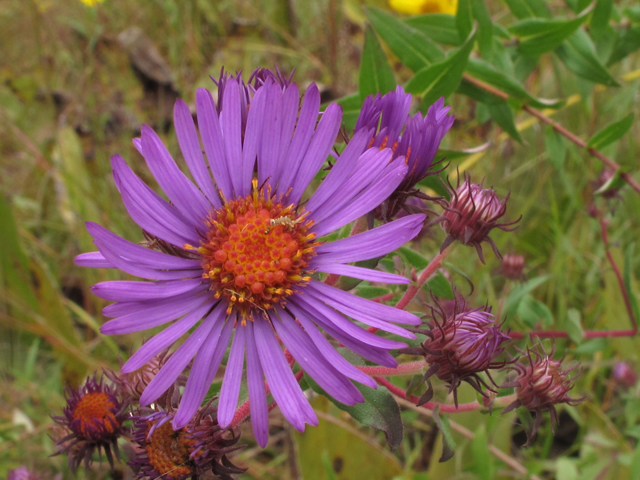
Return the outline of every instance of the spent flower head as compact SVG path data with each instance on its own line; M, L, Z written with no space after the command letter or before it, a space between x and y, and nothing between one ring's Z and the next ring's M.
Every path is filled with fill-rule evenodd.
M517 399L504 409L503 414L519 407L524 407L536 414L534 422L527 432L527 441L525 446L529 446L534 441L541 423L543 410L548 410L551 417L551 426L553 430L558 421L555 405L564 403L575 406L586 398L572 398L567 394L572 390L575 377L570 377L570 373L576 369L578 365L566 370L562 369L562 360L554 360L555 344L548 355L538 342L533 349L527 348L526 352L521 351L524 361L516 361L506 368L515 370L517 374L516 379L500 387L505 388L514 388Z
M407 278L349 264L382 256L418 235L426 216L411 215L351 237L329 242L325 236L375 209L396 190L409 171L403 156L396 157L390 148L369 147L369 132L356 132L319 187L302 201L305 191L330 155L341 124L341 107L332 103L321 114L319 89L312 83L301 98L298 86L281 75L259 69L246 85L240 75L221 75L216 103L207 89L199 89L196 98L198 131L187 104L178 99L173 114L178 143L194 183L182 172L156 133L143 125L141 138L133 141L168 200L147 187L120 156L112 157L113 176L127 211L146 233L146 247L126 240L93 222L86 225L99 251L78 255L75 263L91 268L115 268L150 281L112 281L99 283L91 289L99 297L116 302L103 310L105 316L116 317L101 327L102 334L127 334L174 322L143 345L122 367L124 374L136 371L187 334L186 338L148 384L139 399L142 406L154 402L174 384L188 365L192 364L180 405L171 421L174 429L184 428L198 410L231 344L218 407L218 423L224 428L231 425L245 368L254 432L259 444L265 446L268 436L266 379L277 405L296 429L303 430L306 424L317 424L317 417L296 380L282 346L321 387L340 402L351 405L365 400L351 379L375 388L375 382L342 357L320 330L364 358L389 367L398 364L388 351L405 344L372 334L348 318L409 339L415 336L395 323L418 325L416 315L352 295L313 278L315 272L343 275L376 282L409 283Z
M489 243L498 258L503 258L494 242L489 236L492 229L498 228L504 231L511 231L517 228L511 226L519 222L520 218L514 222L499 224L498 220L506 213L506 206L509 195L501 200L493 189L486 189L480 184L471 183L471 179L467 176L461 185L459 179L456 189L449 183L450 201L442 201L445 212L430 223L441 223L442 227L448 235L441 247L441 252L456 240L466 245L471 245L475 247L481 261L485 263L481 246L481 242L485 241Z
M119 437L127 434L126 428L123 424L128 418L127 405L119 397L115 387L105 383L103 378L98 379L95 375L88 378L85 384L78 389L67 387L67 404L63 411L63 415L52 417L58 427L55 431L58 450L54 455L67 454L69 466L73 471L84 461L86 469L90 466L93 454L96 450L101 454L103 449L112 469L114 465L113 456L119 459L119 453L117 442Z
M429 337L422 345L423 354L429 367L424 377L428 387L426 393L419 399L419 405L430 401L433 395L433 390L430 379L434 375L439 379L447 383L449 387L449 393L453 392L455 404L457 405L457 389L464 380L481 394L485 395L483 388L494 391L479 374L483 372L487 374L492 384L496 385L488 370L503 367L506 362L497 360L504 350L504 344L509 338L496 323L490 307L486 306L470 310L462 297L456 297L452 311L447 311L432 294L434 305L430 305L432 321L428 324L429 330L419 331Z
M387 221L406 208L407 201L413 196L428 198L415 187L417 183L428 175L443 137L453 125L454 117L448 114L450 107L444 107L444 98L441 98L429 108L425 117L419 112L410 117L411 96L399 85L395 91L382 95L378 94L369 96L365 100L355 128L356 133L367 132L371 138L369 146L380 148L392 148L393 158L404 157L408 168L403 180L389 197L375 212L377 217Z

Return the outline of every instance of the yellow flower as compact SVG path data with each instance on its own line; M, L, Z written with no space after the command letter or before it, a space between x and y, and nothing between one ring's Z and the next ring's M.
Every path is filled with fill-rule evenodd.
M105 1L103 0L80 0L82 3L88 6L94 8L98 3L102 3Z
M456 15L458 0L389 0L390 7L400 13L412 15L416 15L428 13L440 13Z

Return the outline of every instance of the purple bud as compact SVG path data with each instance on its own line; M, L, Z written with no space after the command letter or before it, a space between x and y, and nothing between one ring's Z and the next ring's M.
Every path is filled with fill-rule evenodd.
M503 257L502 265L500 269L500 274L507 278L511 280L521 280L523 277L523 272L525 264L525 260L523 256L514 254L508 254Z
M633 387L637 383L638 377L636 373L629 367L629 365L623 362L619 362L614 366L613 373L613 377L616 383L625 388L629 388Z

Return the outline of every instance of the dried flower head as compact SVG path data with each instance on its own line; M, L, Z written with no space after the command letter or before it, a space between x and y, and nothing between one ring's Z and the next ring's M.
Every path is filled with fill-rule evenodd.
M402 210L410 211L406 202L412 197L430 198L423 194L414 186L428 174L443 137L453 125L454 117L447 115L451 107L444 107L444 97L431 105L425 117L419 112L410 117L411 95L404 92L402 87L398 86L396 90L385 95L368 96L365 100L355 128L356 135L366 133L370 137L369 146L380 148L392 148L394 158L403 158L408 168L403 180L382 205L375 210L375 215L380 219L388 221Z
M473 245L476 249L481 261L485 263L480 243L486 241L491 245L494 252L498 258L502 258L494 242L488 235L493 228L498 228L505 231L514 231L517 227L510 227L519 222L520 218L516 221L500 225L497 220L505 214L509 194L501 201L493 189L484 189L482 185L471 183L470 177L466 177L462 184L458 183L455 190L451 184L447 185L452 198L447 202L443 201L444 213L433 221L432 224L440 223L448 235L441 247L441 252L454 241L459 241L465 245Z
M523 256L514 254L505 254L502 260L502 264L500 270L500 274L507 278L511 280L521 280L524 275L525 259Z
M527 432L527 443L523 446L529 446L534 441L541 423L543 410L548 410L551 417L551 426L553 430L558 421L555 405L565 403L574 406L583 401L585 397L579 398L572 398L567 395L572 388L575 377L571 378L569 374L576 369L578 365L566 370L562 370L562 360L554 360L555 344L548 356L538 342L533 349L527 348L527 352L521 352L526 362L516 361L506 368L515 370L518 374L515 380L500 386L504 388L514 388L517 399L504 409L503 414L522 406L535 413L535 421Z
M166 478L177 480L209 474L224 480L232 480L231 474L243 473L246 469L237 467L229 460L228 455L242 448L238 443L240 436L230 428L224 429L218 425L214 408L208 405L199 410L195 417L183 427L177 430L173 429L171 422L174 415L174 411L156 411L149 409L142 409L139 416L134 419L133 441L138 445L134 456L130 457L129 464L140 478Z
M453 392L455 404L457 405L457 389L464 380L484 396L483 388L494 391L482 378L479 374L485 372L494 386L495 384L489 372L490 369L505 367L505 361L497 361L497 357L504 351L504 342L509 340L509 336L500 330L500 326L495 324L495 319L488 306L469 310L461 296L455 299L453 312L449 312L432 296L435 305L430 305L432 321L428 324L429 330L420 331L429 338L422 344L423 353L429 367L424 377L428 385L428 389L420 399L419 405L430 401L434 392L429 378L435 376L449 385L449 393Z
M54 455L67 454L69 466L73 471L84 461L86 469L91 464L92 456L97 449L100 455L103 449L112 468L114 467L113 454L119 459L119 453L116 440L126 432L123 422L128 418L127 405L118 398L115 388L104 383L103 378L98 379L95 375L88 378L85 384L78 389L67 388L67 403L62 416L51 417L59 426L56 437L58 450Z

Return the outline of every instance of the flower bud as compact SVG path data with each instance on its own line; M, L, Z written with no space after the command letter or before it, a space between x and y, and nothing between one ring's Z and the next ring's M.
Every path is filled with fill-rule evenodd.
M508 279L513 280L521 280L523 277L523 272L525 264L525 260L523 256L514 254L508 254L503 257L501 266L500 270L500 274Z
M638 377L636 373L631 369L627 363L622 362L618 362L614 367L613 372L613 377L616 383L622 387L626 389L633 387L637 383Z

